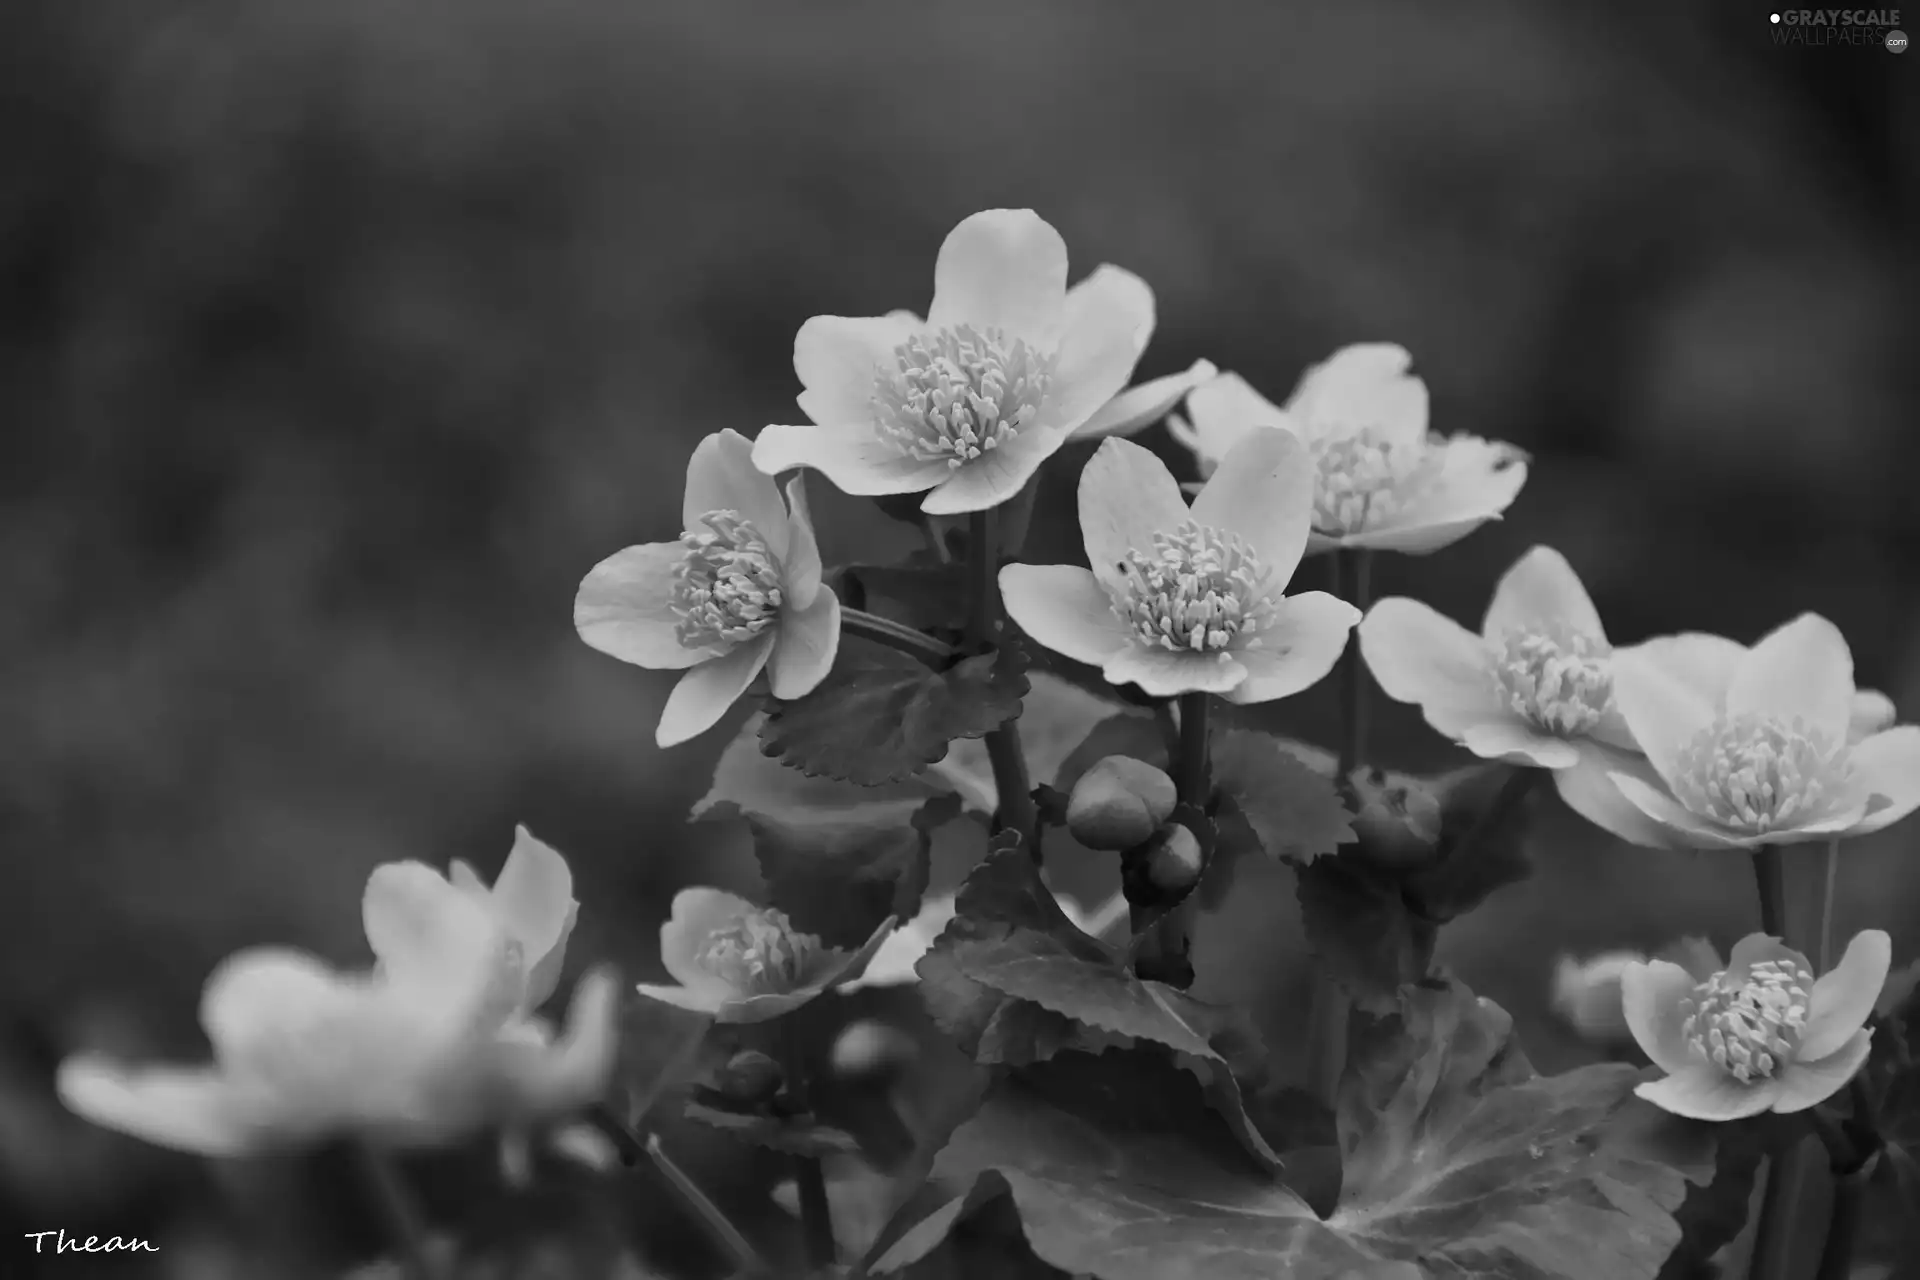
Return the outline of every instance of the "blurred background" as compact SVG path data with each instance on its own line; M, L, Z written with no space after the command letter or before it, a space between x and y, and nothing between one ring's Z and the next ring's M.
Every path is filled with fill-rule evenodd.
M1303 367L1354 340L1401 341L1432 389L1435 427L1515 441L1537 462L1509 516L1434 559L1388 558L1376 583L1474 621L1500 571L1534 542L1556 544L1585 578L1617 643L1686 628L1751 639L1803 609L1831 616L1852 640L1860 682L1920 709L1920 366L1914 321L1920 63L1876 49L1777 49L1759 5L1299 3L658 4L591 0L99 0L17 0L0 11L0 593L0 1212L7 1229L142 1234L161 1244L153 1275L264 1275L261 1251L328 1231L278 1226L225 1246L294 1173L235 1179L79 1124L52 1101L51 1068L78 1045L196 1057L195 997L211 965L237 946L280 941L362 963L358 893L377 861L465 857L491 875L521 821L571 857L584 905L570 968L611 956L636 978L658 974L655 930L673 890L692 881L754 887L738 833L681 824L729 733L661 754L652 730L670 678L620 665L577 641L570 602L585 569L622 545L674 536L686 455L705 432L796 420L791 339L807 316L926 308L939 241L976 209L1030 205L1063 231L1079 278L1103 260L1133 268L1155 287L1160 321L1141 378L1210 358L1282 400ZM1706 932L1725 946L1757 918L1746 864L1623 850L1556 810L1542 822L1541 873L1450 930L1447 953L1473 984L1514 1009L1543 1068L1581 1052L1544 1014L1551 957ZM1920 832L1911 824L1847 851L1840 927L1894 926L1898 961L1920 946ZM1380 761L1414 769L1457 763L1405 708L1376 709ZM816 488L831 560L886 522ZM1278 706L1268 723L1326 741L1334 711L1328 688ZM0 1274L35 1264L8 1244Z

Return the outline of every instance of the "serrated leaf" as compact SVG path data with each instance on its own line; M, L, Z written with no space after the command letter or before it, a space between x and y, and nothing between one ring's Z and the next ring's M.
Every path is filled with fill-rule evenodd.
M1619 1064L1597 1064L1555 1077L1532 1077L1504 1038L1511 1025L1458 986L1410 992L1401 1027L1383 1030L1354 1062L1338 1119L1347 1172L1338 1207L1323 1221L1296 1194L1251 1172L1219 1120L1204 1110L1191 1081L1162 1059L1143 1053L1067 1054L1003 1080L941 1153L935 1169L968 1184L991 1172L1004 1177L1035 1253L1054 1266L1111 1280L1267 1280L1272 1277L1392 1276L1415 1264L1432 1280L1652 1280L1681 1235L1673 1217L1690 1179L1711 1176L1711 1140L1703 1127L1663 1115L1631 1097L1641 1072ZM1676 1129L1684 1160L1670 1163ZM1386 1049L1408 1040L1417 1052Z
M865 941L880 922L890 916L908 921L918 912L929 880L933 833L961 813L961 799L951 794L924 800L903 823L884 827L831 828L794 826L768 818L749 818L756 856L768 889L769 904L785 911L796 926L836 946L856 946Z
M689 820L719 819L739 814L773 820L787 826L834 835L884 829L902 824L929 799L956 790L946 778L928 772L891 784L868 786L806 774L764 753L759 742L766 716L751 716L720 756L709 791L689 811Z
M1229 730L1216 736L1211 746L1216 796L1230 800L1269 856L1307 863L1357 839L1349 814L1329 777L1318 773L1267 735L1241 730Z
M1296 890L1306 939L1328 974L1345 990L1359 1009L1382 1016L1398 1008L1400 988L1425 976L1431 955L1432 927L1411 916L1396 881L1388 874L1354 859L1326 859L1298 868Z
M783 1117L733 1111L689 1101L683 1110L686 1119L720 1130L742 1141L787 1154L817 1157L858 1152L859 1144L852 1135L842 1130L820 1124L806 1117Z
M1005 644L992 653L966 658L944 671L933 671L915 658L878 643L850 637L843 640L832 670L821 684L803 698L784 702L771 699L760 737L763 750L810 775L869 785L898 782L943 759L953 739L980 737L1019 715L1028 686L1022 648Z
M1440 829L1434 859L1405 873L1406 895L1425 918L1442 924L1475 908L1496 890L1525 880L1533 870L1527 839L1537 804L1537 784L1547 776L1543 771L1492 762L1457 770L1433 780L1429 787L1440 808Z
M1052 672L1034 669L1028 673L1029 685L1019 720L1020 739L1034 783L1057 783L1070 757L1076 756L1098 725L1111 718L1144 722L1152 732L1152 720L1143 713L1124 713L1115 702L1083 689ZM984 743L975 739L956 740L947 758L930 770L966 793L952 775L958 768L979 779L991 794L992 774Z

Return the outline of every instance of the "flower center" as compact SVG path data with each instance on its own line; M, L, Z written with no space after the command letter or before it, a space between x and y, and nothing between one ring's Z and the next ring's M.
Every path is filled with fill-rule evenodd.
M1693 988L1689 1011L1681 1030L1694 1050L1742 1082L1770 1078L1797 1045L1806 1020L1813 974L1798 963L1775 960L1750 965L1743 980L1736 980L1725 970Z
M686 530L680 539L686 554L675 568L671 608L676 618L676 635L683 647L701 648L738 643L759 634L775 621L783 601L782 573L765 540L753 524L732 510L708 511L698 519L707 531Z
M1588 732L1598 723L1610 703L1612 686L1608 660L1611 651L1604 642L1561 625L1537 630L1513 630L1502 635L1492 664L1496 681L1510 707L1540 729L1566 738Z
M1364 427L1317 436L1310 444L1317 471L1313 528L1329 536L1349 535L1375 529L1403 509L1410 495L1433 476L1440 466L1440 453L1429 449L1427 439L1392 440L1376 429Z
M1170 533L1155 533L1153 551L1131 550L1118 567L1129 583L1113 602L1113 609L1142 642L1170 650L1217 652L1258 646L1258 632L1271 621L1275 606L1265 592L1269 573L1253 549L1238 536L1188 520Z
M1696 734L1678 753L1674 781L1675 794L1693 812L1757 834L1807 818L1838 795L1851 774L1845 744L1831 744L1796 718L1791 724L1772 717L1745 714L1721 719Z
M821 945L818 937L797 932L783 911L760 908L712 932L697 957L701 966L743 992L783 992L793 989L805 979L809 963Z
M903 454L924 461L944 461L954 469L1007 442L1036 420L1054 371L1055 356L1042 355L1020 338L1009 339L1000 329L961 325L935 332L919 334L894 349L894 368L882 368L877 376L874 395L881 431L899 446Z

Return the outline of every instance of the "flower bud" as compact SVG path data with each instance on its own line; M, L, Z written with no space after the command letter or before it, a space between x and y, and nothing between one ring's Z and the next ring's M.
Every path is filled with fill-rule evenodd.
M1184 892L1196 882L1202 869L1202 850L1196 835L1182 823L1165 823L1155 835L1146 855L1148 877L1155 887L1168 894Z
M1386 867L1420 866L1433 860L1442 828L1442 805L1434 792L1410 779L1390 783L1384 775L1368 775L1356 773L1354 781L1359 810L1352 823L1367 858Z
M1147 841L1172 812L1178 798L1174 782L1164 771L1137 759L1122 755L1104 757L1089 769L1074 786L1068 805L1067 820L1070 831L1081 844L1096 850L1120 851Z
M782 1086L784 1079L781 1066L766 1054L755 1050L743 1050L733 1055L717 1074L713 1086L714 1090L729 1102L739 1106L756 1108L771 1102Z
M911 1035L896 1027L874 1019L865 1019L851 1024L842 1031L833 1045L831 1059L834 1074L842 1079L855 1080L885 1075L909 1065L918 1057L919 1047Z

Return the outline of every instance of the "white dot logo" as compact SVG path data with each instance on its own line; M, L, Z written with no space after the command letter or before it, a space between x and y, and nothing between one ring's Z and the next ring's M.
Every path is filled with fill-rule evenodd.
M1777 12L1770 15L1770 22L1774 24L1779 24L1781 21L1781 15Z

